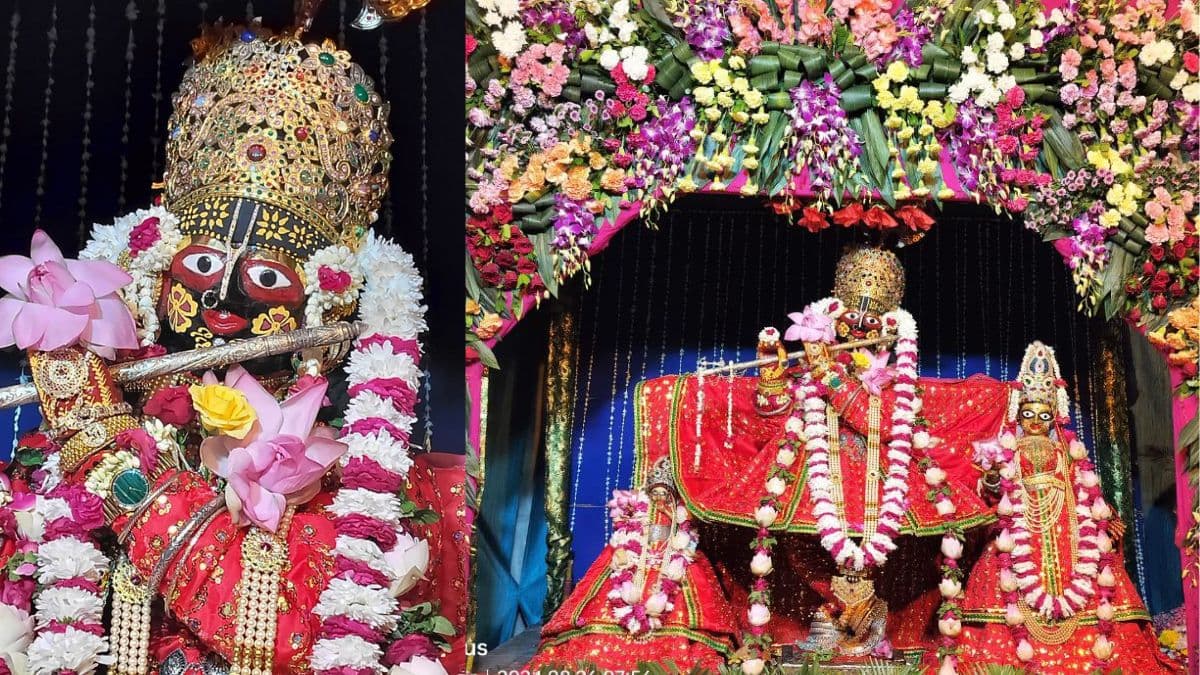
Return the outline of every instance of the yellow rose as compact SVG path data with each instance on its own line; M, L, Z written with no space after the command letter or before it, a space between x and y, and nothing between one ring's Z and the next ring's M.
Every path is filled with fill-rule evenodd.
M736 111L731 114L732 119L737 123L744 124L749 121L749 114L744 111Z
M854 364L859 368L868 368L871 364L870 360L864 352L860 351L856 351L851 354Z
M886 72L887 78L897 83L903 82L909 76L909 70L906 63L898 60L891 63L888 67Z
M257 420L257 416L244 393L231 387L219 384L194 385L189 388L193 406L199 414L201 423L208 431L226 435L239 439L245 438Z
M720 109L716 107L709 107L705 109L704 113L707 119L714 122L720 119L722 113Z
M724 91L718 93L716 97L717 104L725 108L731 108L734 104L734 99L728 92Z
M693 96L696 102L700 105L706 106L711 104L716 96L712 87L702 86L693 89Z
M756 112L751 115L751 119L754 123L759 125L766 124L770 118L768 113L764 112Z
M891 83L889 79L885 76L879 76L872 83L876 91L880 93L888 91Z
M733 80L731 89L732 88L735 93L745 93L749 88L749 81L744 77L738 77Z
M741 70L745 68L745 61L743 57L739 55L734 55L728 58L728 63L729 67L734 70Z
M707 84L712 81L712 72L707 62L701 61L697 61L691 64L691 74L696 81L701 84Z
M1099 219L1100 224L1107 228L1117 227L1119 225L1120 217L1120 213L1112 208L1102 213Z
M713 77L716 85L722 89L730 89L732 86L732 78L729 72L718 65L718 66L713 69Z
M763 103L763 95L758 89L752 89L745 92L743 98L747 105L752 108L759 108Z

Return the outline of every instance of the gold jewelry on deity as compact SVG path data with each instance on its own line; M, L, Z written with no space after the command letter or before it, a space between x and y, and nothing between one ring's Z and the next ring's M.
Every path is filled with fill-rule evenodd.
M387 189L391 137L387 128L388 108L361 67L328 40L321 44L305 44L293 35L269 35L261 29L217 27L197 42L203 52L183 78L168 126L164 205L179 216L181 233L230 239L241 224L229 220L232 202L248 199L262 206L261 216L251 223L251 245L278 250L291 250L306 258L319 249L338 242L356 248L376 214Z
M62 469L66 474L75 471L89 458L110 445L120 432L140 428L140 426L130 414L120 414L95 420L73 435L63 443L60 455Z
M1019 458L1014 462L1017 467L1017 479L1025 489L1026 497L1025 521L1030 530L1043 541L1043 559L1039 575L1047 593L1056 594L1060 591L1056 570L1057 566L1057 521L1064 508L1072 517L1068 518L1070 569L1074 569L1078 561L1079 544L1078 522L1073 516L1075 512L1075 499L1073 491L1067 483L1057 477L1058 473L1066 471L1063 454L1059 452L1053 472L1042 472L1026 478L1021 470ZM1063 644L1072 637L1078 626L1080 618L1078 613L1057 622L1047 623L1040 614L1032 610L1025 601L1023 595L1019 593L1017 604L1025 625L1034 639L1049 646Z
M867 542L876 534L879 516L880 447L881 405L879 397L871 395L869 399L867 444L867 473L865 479L863 501L864 505L862 541ZM845 513L845 508L840 457L840 425L838 413L831 406L827 405L826 416L828 435L829 478L832 485L833 499L840 524L849 537L849 530Z
M188 562L197 543L216 517L222 513L224 509L217 509L206 517L192 535L178 557L179 564L175 566L167 585L167 590L163 594L165 606L169 608L175 598L181 570L188 566Z
M149 649L153 595L149 591L136 567L125 556L117 564L111 577L113 599L110 643L114 660L112 671L116 675L144 675L150 670Z
M250 527L242 543L243 571L237 594L236 628L229 675L272 675L280 589L280 575L287 561L287 537L295 507L288 507L276 533L272 534L256 527Z
M150 506L183 475L181 471L175 471L156 488L148 494L142 502L130 515L124 527L118 536L118 543L123 545L130 535L136 523Z
M30 359L34 377L40 392L59 400L69 399L81 394L87 383L88 376L85 352L71 349L62 349L47 353L32 353Z
M834 576L831 581L831 589L837 599L847 606L856 605L869 600L875 596L875 589L873 581L864 577L856 576L849 571L842 574Z
M848 307L859 307L862 300L866 300L865 309L880 314L897 309L904 295L905 283L904 270L895 254L884 249L864 246L856 246L847 251L840 259L835 270L835 279L833 295Z
M193 532L215 512L226 508L225 494L219 494L194 514L172 538L153 567L147 586L148 590L152 593L157 593L167 568L179 552Z

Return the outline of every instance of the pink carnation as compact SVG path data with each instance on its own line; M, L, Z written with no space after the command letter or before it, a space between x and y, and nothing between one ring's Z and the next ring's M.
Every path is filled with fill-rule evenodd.
M131 231L129 239L129 247L132 256L136 257L141 252L150 248L159 241L161 237L159 226L159 218L152 216L144 220Z
M325 265L321 265L318 270L318 279L321 290L334 293L339 293L343 292L349 288L352 282L351 274L343 270L337 270Z
M355 513L339 517L334 520L335 526L339 535L344 535L361 539L366 539L374 541L380 546L381 550L389 550L396 545L396 532L391 526L381 520L368 515Z
M355 457L348 461L342 472L342 483L344 487L352 489L364 489L384 493L395 493L403 486L403 477L382 467L377 461L368 457Z

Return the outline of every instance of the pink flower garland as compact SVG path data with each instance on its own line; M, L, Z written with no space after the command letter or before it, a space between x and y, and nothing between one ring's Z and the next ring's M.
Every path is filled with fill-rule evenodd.
M637 583L640 578L644 585L645 571L639 568L638 564L648 552L642 548L648 545L650 501L645 492L638 490L614 490L613 497L608 504L615 529L609 541L614 550L610 564L610 590L607 596L613 615L624 629L634 635L647 634L662 627L662 616L674 610L674 602L682 588L682 582L693 560L698 538L686 509L680 506L672 516L678 525L678 530L668 543L663 555L659 576L650 595L646 597L644 586Z
M372 675L385 670L383 645L394 628L400 608L390 592L397 574L404 574L386 559L398 545L402 528L397 495L402 489L408 460L407 448L417 395L410 379L383 372L384 377L366 378L355 373L376 372L370 366L354 370L354 361L369 363L371 358L404 356L414 368L420 357L420 346L416 340L374 334L359 339L351 356L350 401L342 437L352 448L343 465L340 488L330 508L338 539L334 549L335 574L315 610L323 619L312 657L313 669L321 675ZM346 601L346 597L371 598L389 608L388 612L368 616ZM351 512L357 504L374 505L371 512Z
M29 668L34 672L74 673L91 672L100 664L111 664L112 658L106 655L108 644L102 618L105 601L101 588L101 580L108 570L109 561L94 541L91 533L105 526L101 499L80 486L60 484L45 495L46 502L66 506L65 513L45 522L43 539L38 549L37 578L39 590L34 600L36 624L36 636L28 648ZM44 513L53 514L64 509L46 507Z
M1001 532L996 541L1001 569L1000 584L1006 606L1006 620L1017 643L1017 655L1024 663L1033 659L1034 651L1017 601L1022 598L1029 608L1047 618L1058 620L1068 618L1085 609L1091 597L1098 594L1099 635L1092 646L1096 667L1103 669L1114 648L1108 638L1112 634L1114 609L1111 603L1116 582L1112 567L1115 563L1111 539L1107 533L1107 524L1113 513L1101 494L1098 477L1083 445L1068 436L1069 454L1073 462L1073 489L1078 501L1075 514L1079 545L1078 558L1061 595L1050 595L1041 582L1037 564L1033 559L1032 538L1025 516L1025 490L1017 475L1020 460L1016 453L1017 441L1014 431L1010 429L1001 434L1001 500L997 507Z

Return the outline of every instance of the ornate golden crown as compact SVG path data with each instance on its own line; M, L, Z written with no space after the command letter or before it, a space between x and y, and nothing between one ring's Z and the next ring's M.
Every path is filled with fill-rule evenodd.
M1059 382L1061 378L1059 366L1053 349L1039 341L1033 341L1026 349L1017 378L1021 384L1021 401L1042 403L1054 406L1058 403Z
M905 276L903 268L894 253L883 249L856 245L843 255L836 267L833 294L849 307L857 307L862 299L867 299L867 309L882 314L899 308L905 290Z
M254 29L218 28L196 41L197 61L186 74L174 99L166 149L165 206L180 216L182 233L231 238L239 224L228 221L235 203L247 198L258 204L253 227L268 230L249 240L285 241L304 254L336 242L355 246L373 220L387 187L391 137L387 129L388 107L361 68L328 40L321 44L305 44L291 35L272 35Z

